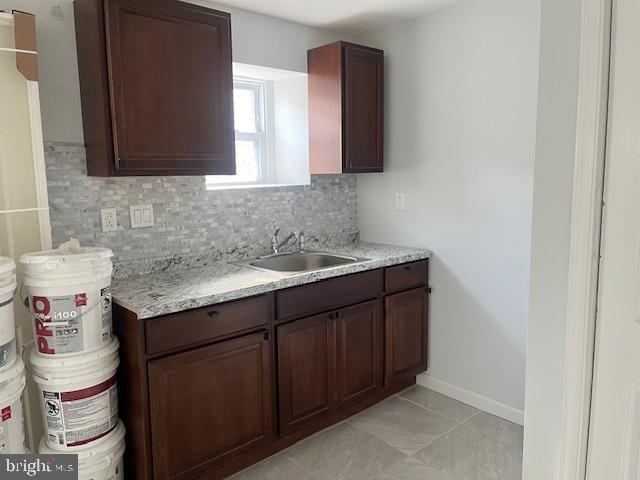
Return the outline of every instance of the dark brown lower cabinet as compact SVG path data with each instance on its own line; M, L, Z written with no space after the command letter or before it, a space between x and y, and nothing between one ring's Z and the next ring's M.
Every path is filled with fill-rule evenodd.
M119 381L128 388L120 389L121 413L127 427L126 476L136 480L219 480L260 461L329 426L335 424L416 383L415 375L427 369L428 260L424 260L338 277L242 299L149 319L138 319L134 313L116 304L114 309L115 329L121 341Z
M273 435L270 351L270 342L261 333L243 337L149 362L149 387L154 475L155 479L191 479L234 456L268 443Z
M379 301L375 300L343 309L336 313L336 354L337 358L336 367L337 393L338 398L337 403L338 409L358 402L376 393L382 386L383 345L382 315Z
M425 371L427 367L427 328L428 306L428 291L424 288L419 288L385 297L385 387L391 386L409 377Z
M322 416L326 415L335 409L336 400L335 363L335 324L328 314L321 314L279 326L277 332L280 433L288 433L298 429Z
M302 319L278 327L277 339L278 355L280 433L289 433L336 410L359 402L376 393L382 387L382 321L379 299L331 312Z

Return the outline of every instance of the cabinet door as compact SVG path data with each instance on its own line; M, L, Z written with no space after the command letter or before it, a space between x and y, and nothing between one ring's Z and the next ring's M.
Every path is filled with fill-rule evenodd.
M427 366L427 339L428 293L424 287L385 297L385 386L390 386L396 384L398 380L413 376L426 370Z
M337 359L336 366L338 409L358 402L375 393L382 385L382 363L383 359L382 326L382 317L379 300L356 305L336 312L336 329Z
M344 172L374 172L383 170L383 80L384 76L383 67L383 52L376 50L349 44L345 44L343 53L344 71L344 89L343 93L344 111L343 125L344 131Z
M298 429L312 421L333 411L336 403L335 366L335 324L328 314L322 314L279 326L277 330L280 433L288 433Z
M271 439L273 430L271 377L269 341L265 340L265 334L254 334L149 362L149 393L155 479L190 479L238 454L267 443Z
M232 90L231 36L229 15L176 0L106 0L107 57L111 100L116 175L235 174Z

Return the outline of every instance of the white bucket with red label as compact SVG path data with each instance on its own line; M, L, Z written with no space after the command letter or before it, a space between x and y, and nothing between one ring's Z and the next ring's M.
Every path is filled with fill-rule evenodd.
M77 241L62 245L59 249L22 255L19 262L23 265L24 285L32 317L32 322L39 355L56 356L75 355L99 349L109 344L112 337L111 280L112 273L111 250L103 248L80 247Z
M24 438L24 430L22 404L22 394L26 384L24 372L24 365L19 356L12 367L0 373L0 454L20 454L25 453Z
M111 344L99 350L71 357L45 357L38 355L35 349L31 351L30 361L34 380L38 387L40 401L43 417L46 444L52 449L65 451L70 447L75 447L93 442L109 433L117 425L118 415L117 388L116 374L119 363L117 339L114 337Z
M124 480L124 473L123 456L125 449L125 428L123 422L119 421L117 427L107 435L87 445L70 448L64 453L74 454L78 454L78 480ZM44 438L40 441L39 454L59 454L60 451L49 448Z
M14 297L17 285L16 280L16 273L15 263L12 258L0 257L0 372L8 369L15 364L16 356L15 329L14 310Z

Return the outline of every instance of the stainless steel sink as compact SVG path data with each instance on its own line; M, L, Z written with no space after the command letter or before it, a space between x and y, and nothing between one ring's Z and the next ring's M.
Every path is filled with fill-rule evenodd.
M278 254L262 258L255 259L237 263L240 265L261 270L285 273L299 273L320 270L342 265L357 263L369 260L369 259L318 252L305 252L303 253L290 253Z

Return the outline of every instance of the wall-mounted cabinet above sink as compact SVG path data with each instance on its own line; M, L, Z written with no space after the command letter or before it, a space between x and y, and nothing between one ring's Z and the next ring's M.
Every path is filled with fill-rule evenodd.
M230 14L174 0L74 0L74 6L85 141L86 145L88 174L93 176L235 174L231 37Z
M308 51L309 117L309 145L310 173L316 174L383 172L383 154L384 52L380 50L345 42L334 42Z
M229 14L178 0L74 0L78 62L88 175L96 176L179 175L235 175L236 169L233 101L234 95L231 38L231 19ZM340 41L308 51L309 167L310 174L378 172L383 171L383 145L384 55L381 50Z

